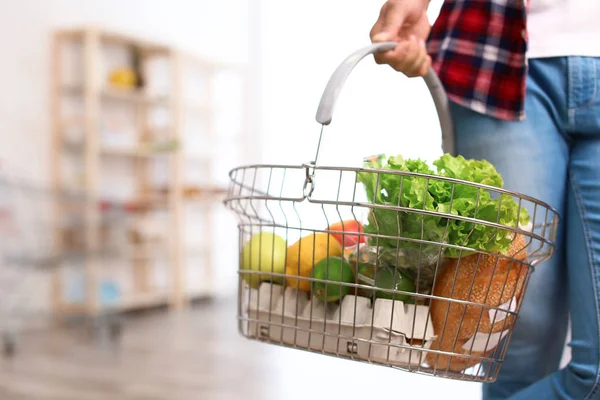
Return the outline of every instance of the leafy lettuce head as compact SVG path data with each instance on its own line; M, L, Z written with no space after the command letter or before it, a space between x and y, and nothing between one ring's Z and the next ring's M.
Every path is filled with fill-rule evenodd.
M422 212L413 212L374 208L370 211L367 224L364 228L366 233L388 236L385 238L371 238L371 244L390 248L411 249L419 248L424 253L440 250L440 245L422 244L424 241L462 246L476 250L507 252L513 239L508 231L474 222L426 214L430 211L491 222L510 227L527 224L529 220L529 214L509 195L492 195L492 191L466 184L450 182L429 177L385 173L385 171L400 171L447 177L499 188L503 187L503 180L492 164L484 160L468 160L461 156L455 157L445 154L433 163L438 171L433 171L424 161L407 159L400 156L370 158L365 160L364 167L384 170L380 172L359 171L356 179L364 185L369 202L378 205L413 208ZM462 254L459 249L444 247L444 255L448 257L458 257ZM470 254L463 250L462 255Z

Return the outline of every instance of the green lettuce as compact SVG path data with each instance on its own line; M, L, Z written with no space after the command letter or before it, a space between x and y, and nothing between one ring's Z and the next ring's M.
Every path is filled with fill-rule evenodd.
M529 223L529 215L524 208L519 209L518 203L510 195L492 196L490 191L464 184L449 182L431 178L384 173L376 173L364 171L357 174L357 180L363 184L369 201L376 205L399 206L472 218L501 224L510 227L516 227L518 222L523 225ZM390 236L395 238L372 238L369 244L402 251L403 255L411 251L420 256L430 256L439 251L439 245L433 245L407 241L397 238L409 238L447 244L458 245L476 250L505 252L509 249L511 241L508 231L475 223L437 216L375 208L371 208L368 218L368 222L364 227L366 233ZM446 153L432 164L438 169L433 171L423 160L404 159L400 156L382 157L365 161L365 167L368 168L443 176L501 188L503 184L502 178L490 162L483 160L468 160L461 156L454 157ZM445 247L443 254L448 257L457 257L461 255L461 250ZM469 253L463 251L462 255Z

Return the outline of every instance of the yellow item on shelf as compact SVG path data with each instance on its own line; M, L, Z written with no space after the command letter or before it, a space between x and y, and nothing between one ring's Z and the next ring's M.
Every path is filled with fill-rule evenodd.
M115 68L110 74L109 79L110 84L115 87L128 89L136 87L137 81L137 77L136 72L131 68L127 67Z

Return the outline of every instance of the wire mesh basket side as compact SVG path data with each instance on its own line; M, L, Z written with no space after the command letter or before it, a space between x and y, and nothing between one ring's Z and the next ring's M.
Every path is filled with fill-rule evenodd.
M419 373L465 380L493 381L498 373L533 266L551 257L558 216L550 207L534 199L496 188L427 175L348 168L317 167L319 184L309 197L302 190L307 171L305 167L285 166L253 166L232 171L227 206L238 216L240 239L240 292L239 311L240 329L245 336L273 343L392 367ZM372 201L382 179L394 179L401 194L410 184L418 203ZM470 214L462 215L453 209L453 203L465 200L456 194L466 191L477 198ZM446 205L427 205L427 192L443 187L449 192ZM375 174L373 191L365 190L358 174ZM516 221L503 221L509 207L518 210ZM519 224L521 210L529 214L528 224ZM478 200L485 196L488 209L483 211ZM388 198L399 197L389 193L383 193Z

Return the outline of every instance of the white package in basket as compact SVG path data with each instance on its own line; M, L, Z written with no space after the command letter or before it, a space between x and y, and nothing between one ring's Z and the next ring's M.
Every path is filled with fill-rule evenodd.
M372 306L369 298L346 294L340 303L325 303L315 298L310 299L309 294L292 288L263 282L258 289L252 289L243 296L249 322L244 328L248 336L305 349L361 359L375 362L418 366L424 362L426 353L418 349L428 349L435 338L428 306L406 304L399 300L376 299Z

